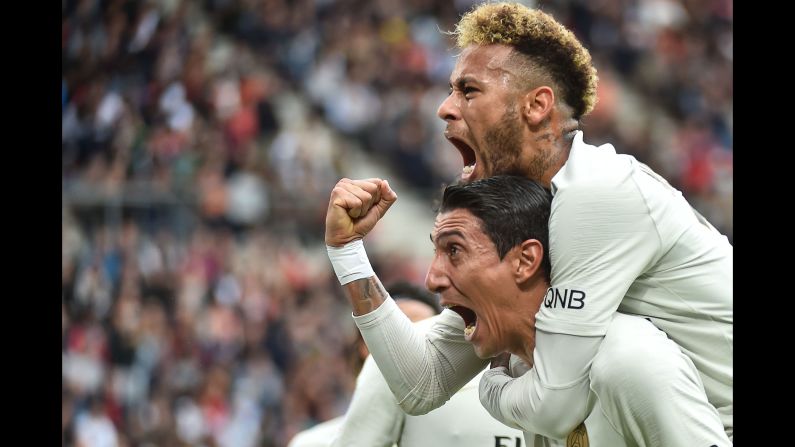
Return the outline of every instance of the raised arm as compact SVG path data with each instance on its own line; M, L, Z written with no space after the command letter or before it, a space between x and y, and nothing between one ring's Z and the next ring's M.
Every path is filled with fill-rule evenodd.
M463 321L452 311L445 310L427 334L418 331L394 303L373 271L368 259L361 239L368 234L398 197L385 181L380 179L354 180L343 179L333 188L326 217L326 243L330 260L352 306L354 318L374 359L401 407L409 414L423 414L440 406L480 371L487 362L478 358L463 335Z

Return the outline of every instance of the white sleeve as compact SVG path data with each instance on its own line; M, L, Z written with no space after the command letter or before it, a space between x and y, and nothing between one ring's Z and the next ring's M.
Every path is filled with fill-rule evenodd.
M425 333L413 325L406 315L402 313L392 299L388 298L375 310L366 314L353 317L371 353L399 404L406 413L413 415L424 414L442 405L470 380L478 374L488 362L477 357L471 344L465 340L463 333L464 326L462 318L452 311L445 310L433 319L433 326Z
M486 380L481 380L481 400L490 412L505 423L512 421L526 430L553 437L565 436L584 420L590 384L588 373L599 346L620 303L630 286L659 256L661 240L645 200L633 178L629 164L613 170L611 176L583 177L582 168L595 168L574 163L555 181L558 188L553 199L549 228L551 284L536 316L537 335L532 373L515 380L497 371L489 373Z
M542 342L549 348L543 354L535 350L533 368L518 378L512 378L505 367L494 368L486 371L481 379L479 389L481 403L494 418L511 427L556 439L563 439L579 424L586 419L588 407L589 385L588 374L591 362L582 363L582 359L594 357L603 337L582 337L550 333L538 330L536 335L538 344ZM556 353L556 361L551 360L552 353Z
M351 402L345 415L344 421L331 445L333 447L392 447L400 438L401 431L405 418L405 414L398 405L387 384L372 357L368 357L365 362L360 373L357 378L356 385Z
M603 336L611 320L628 289L660 256L661 240L647 204L629 171L616 179L576 183L558 190L553 199L549 228L550 261L552 266L551 283L537 316L537 328L549 332L586 336ZM535 349L545 349L542 343Z
M488 373L481 382L481 400L490 412L505 423L511 421L527 430L557 438L564 437L584 419L589 389L589 370L610 323L628 289L661 256L661 239L646 202L633 176L633 165L628 159L611 157L603 158L595 153L579 153L574 158L574 148L567 164L553 179L554 194L549 224L549 246L551 267L551 284L536 316L537 337L534 353L535 366L531 372L515 380L498 371Z

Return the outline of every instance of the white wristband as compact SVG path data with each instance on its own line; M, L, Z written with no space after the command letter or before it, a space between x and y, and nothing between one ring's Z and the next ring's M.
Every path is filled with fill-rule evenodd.
M367 278L375 275L368 258L361 239L347 243L341 247L326 246L329 259L341 285L344 285L355 280L360 279Z

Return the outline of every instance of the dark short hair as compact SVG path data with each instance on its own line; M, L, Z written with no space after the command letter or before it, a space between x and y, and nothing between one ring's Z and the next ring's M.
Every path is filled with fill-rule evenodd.
M471 182L451 185L445 188L439 209L439 213L465 208L481 221L482 229L495 245L499 256L500 260L514 247L529 239L537 239L543 246L542 269L548 280L551 270L548 247L549 233L548 224L551 208L552 194L538 183L521 176L500 175Z
M435 314L439 314L442 310L438 297L434 294L425 289L405 281L399 281L384 287L394 300L407 299L411 299L425 304L429 306L433 309Z

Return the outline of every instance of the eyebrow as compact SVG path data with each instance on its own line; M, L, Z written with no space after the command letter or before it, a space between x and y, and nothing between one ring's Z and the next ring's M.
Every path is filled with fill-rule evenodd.
M429 235L431 242L435 244L438 240L446 237L457 236L463 239L466 239L461 231L457 230L447 230L437 234L436 242L433 238L433 234L429 234Z
M451 84L450 82L448 87L453 88L454 85L460 89L461 89L468 83L477 83L478 81L476 78L470 75L466 75L458 78L454 81Z

